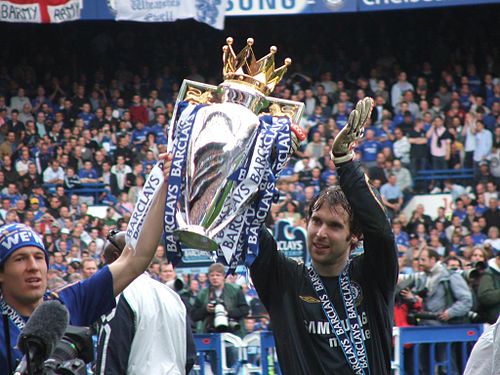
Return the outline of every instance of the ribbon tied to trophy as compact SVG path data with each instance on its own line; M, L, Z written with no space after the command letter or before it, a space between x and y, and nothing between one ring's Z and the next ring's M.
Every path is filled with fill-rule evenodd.
M269 54L257 60L252 49L253 39L249 38L246 47L236 55L232 47L233 39L227 37L227 44L223 48L223 71L224 81L218 86L184 80L180 90L169 130L168 145L173 157L168 183L164 221L164 240L168 259L175 265L182 258L182 248L188 248L214 252L219 260L228 265L231 274L242 261L249 267L258 254L259 231L267 216L273 202L277 199L276 180L291 156L305 136L297 125L303 112L303 103L275 98L268 96L281 80L292 60L286 59L284 65L275 70L274 61L276 47L271 47ZM127 234L132 248L142 225L131 225ZM136 215L136 222L145 221ZM156 179L160 173L151 173Z

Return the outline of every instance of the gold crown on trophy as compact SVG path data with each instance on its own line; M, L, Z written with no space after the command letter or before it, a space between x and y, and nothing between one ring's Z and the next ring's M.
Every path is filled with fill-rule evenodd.
M246 46L236 55L232 47L233 39L231 36L226 39L227 45L223 46L223 76L225 82L236 82L252 86L265 95L270 94L275 88L282 78L291 62L291 58L286 58L283 65L275 70L275 63L274 56L278 48L271 45L269 54L257 60L253 51L252 46L254 42L253 38L248 38Z

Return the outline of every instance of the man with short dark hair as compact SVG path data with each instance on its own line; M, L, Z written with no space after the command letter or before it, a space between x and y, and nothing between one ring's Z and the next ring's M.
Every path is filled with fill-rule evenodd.
M414 283L408 286L413 288L413 292L418 291L423 304L423 311L435 314L435 319L420 320L420 325L434 326L463 323L466 315L472 307L472 294L466 282L460 273L453 271L448 271L445 264L441 264L439 255L436 251L429 249L425 249L421 251L419 258L419 267L423 274L419 274L415 278ZM427 346L421 349L420 365L424 373L434 373L434 369L429 369L429 356ZM446 345L437 344L436 348L437 361L446 361ZM452 374L458 374L457 362L452 350L452 358L448 358L452 365ZM410 293L408 298L417 298Z
M346 125L334 140L331 155L339 175L340 186L332 186L325 189L310 204L307 231L307 241L312 263L310 267L285 257L278 249L275 241L264 227L260 233L259 245L260 251L250 268L252 279L260 298L270 315L281 370L287 374L389 374L391 357L394 292L398 276L398 254L393 234L379 195L371 186L359 162L354 162L353 144L362 137L363 127L370 116L372 105L372 98L364 98L352 112ZM351 254L363 239L364 254L350 258Z

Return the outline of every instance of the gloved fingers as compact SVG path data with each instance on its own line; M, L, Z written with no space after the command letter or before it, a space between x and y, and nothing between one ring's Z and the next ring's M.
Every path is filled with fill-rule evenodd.
M362 101L359 102L357 107L360 106L361 108L359 109L361 113L361 121L363 127L366 122L370 118L374 103L373 99L369 97L365 97Z
M355 110L352 110L349 116L348 122L346 126L348 127L348 131L347 131L349 135L354 134L356 134L360 119L360 113L357 109L353 109Z

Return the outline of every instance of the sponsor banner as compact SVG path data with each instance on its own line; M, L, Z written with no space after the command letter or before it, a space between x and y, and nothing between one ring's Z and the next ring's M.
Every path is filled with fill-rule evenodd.
M357 0L228 0L226 12L226 16L281 15L327 13L338 12L354 12L358 9L356 8Z
M225 10L225 16L231 17L248 16L287 15L352 12L358 12L386 10L416 9L430 7L442 7L466 5L495 4L499 4L500 0L220 0L227 3ZM84 0L85 4L82 14L82 19L87 20L92 20L115 19L116 9L115 3L125 1L131 2L133 0L118 0L96 1ZM161 0L147 0L152 1L156 4L161 2ZM212 0L211 4L219 1L217 0ZM222 26L216 27L222 30ZM109 8L106 3L110 4ZM0 0L0 4L4 1ZM181 0L175 2L181 2Z
M164 161L158 161L149 175L140 193L129 222L126 233L126 243L134 250L135 250L147 216L152 206L153 202L161 189L161 186L164 181L163 171Z
M198 0L194 1L178 0L110 0L109 4L111 8L116 14L116 20L125 21L154 22L173 22L179 19L186 19L193 18L198 21L205 23L215 28L222 30L224 27L225 10L227 6L227 0Z
M439 7L459 6L466 5L493 4L499 3L499 0L359 0L359 11L395 10L414 9L418 8Z
M0 0L0 21L18 23L62 23L62 22L79 20L82 7L82 0Z
M307 247L307 233L305 229L301 227L294 227L289 220L280 220L275 222L274 237L277 243L278 249L283 252L286 256L305 263L309 263Z

